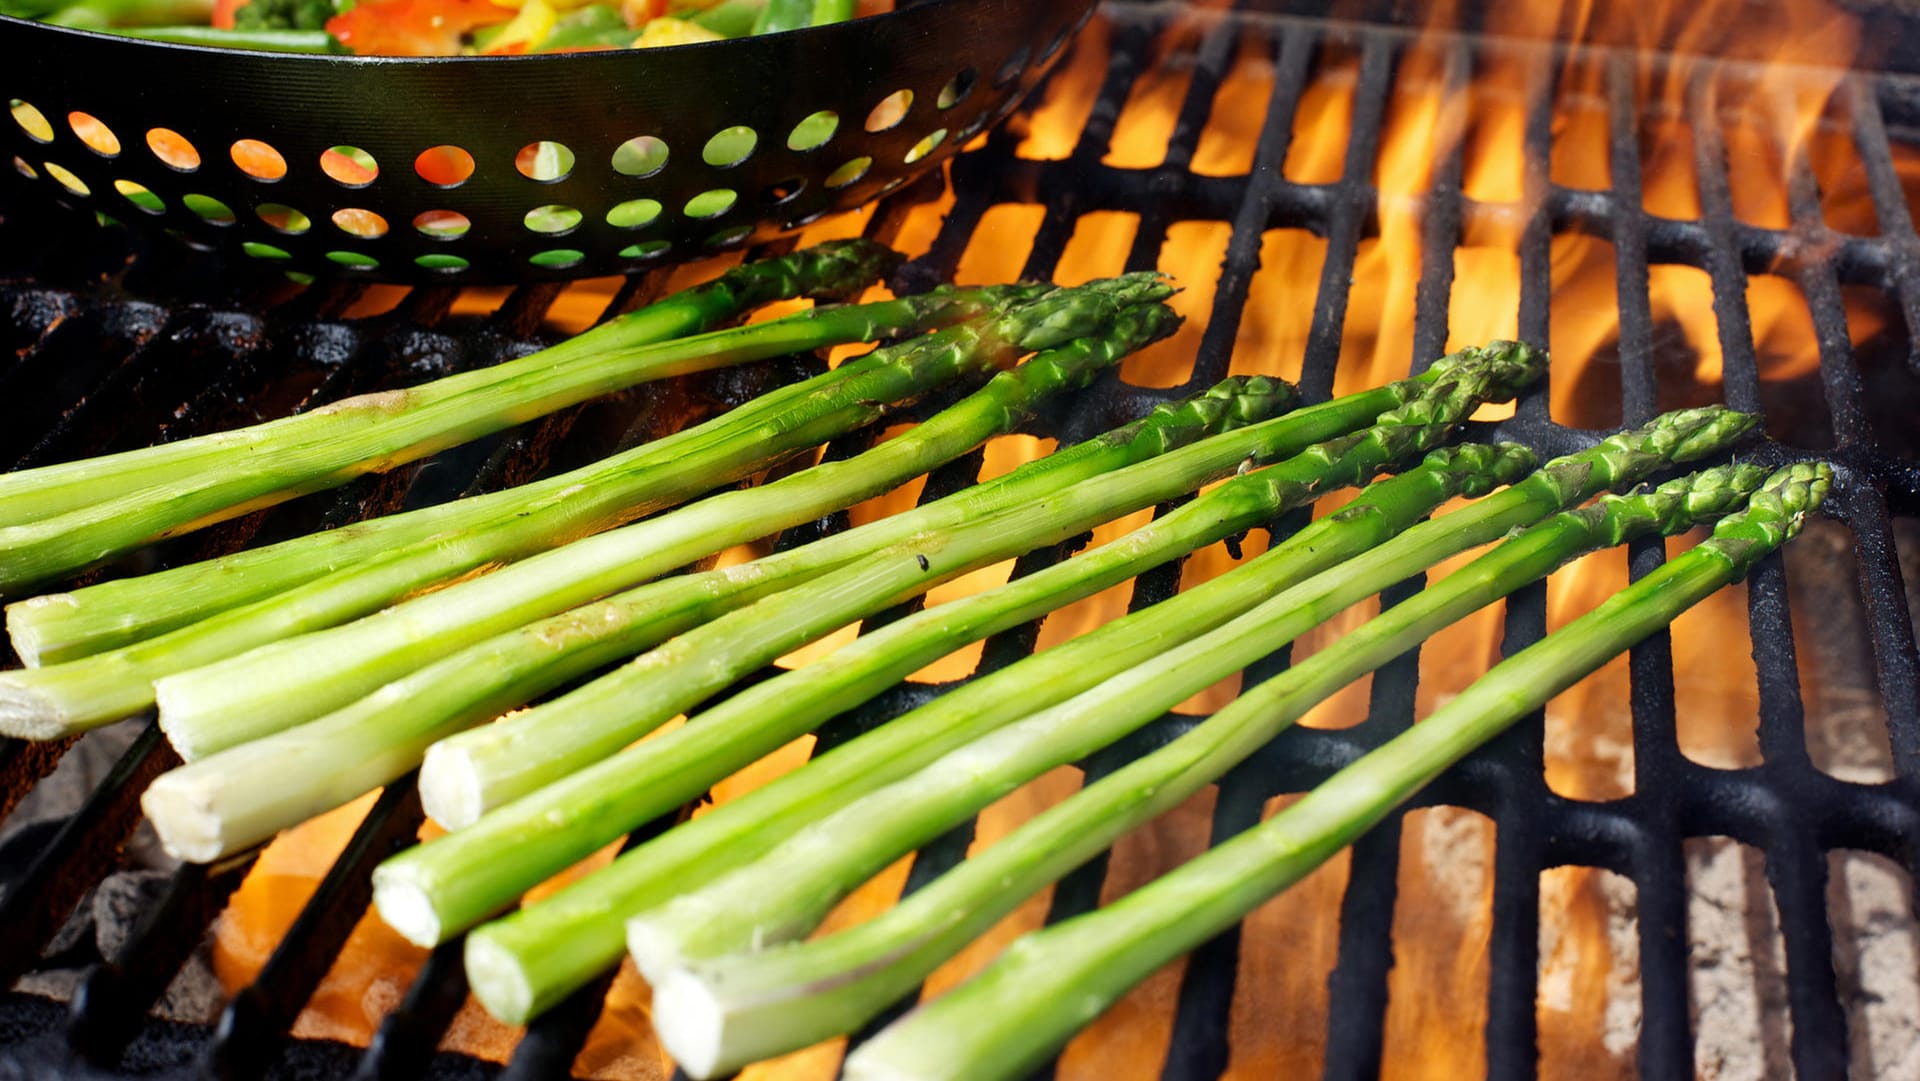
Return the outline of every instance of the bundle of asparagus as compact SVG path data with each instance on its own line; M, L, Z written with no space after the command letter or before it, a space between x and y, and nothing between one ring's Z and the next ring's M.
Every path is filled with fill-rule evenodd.
M281 420L150 448L0 475L0 594L59 576L143 544L389 468L611 391L651 380L831 345L910 333L971 314L975 297L930 312L916 301L811 312L727 332L711 329L772 300L804 296L830 298L849 295L881 276L898 257L872 243L848 240L737 268L706 286L686 291L524 358L402 390L364 395Z
M1200 944L1315 868L1460 758L1719 588L1744 576L1757 561L1790 539L1824 497L1832 472L1819 463L1790 466L1771 477L1741 513L1724 519L1709 538L1538 643L1506 660L1430 717L1340 772L1278 815L1099 911L1024 937L969 983L908 1015L849 1056L845 1075L864 1081L993 1081L1023 1076L1130 987L1168 961ZM1070 821L1083 823L1151 801L1152 778L1222 755L1229 742L1284 723L1362 653L1381 645L1403 649L1419 617L1396 617L1397 607L1362 644L1336 646L1295 671L1257 688L1179 741L1096 784L1012 834L986 855L1010 848L999 868L1036 868L1048 862L1049 842L1072 836ZM660 990L654 1018L666 1034L682 1029L674 1010L738 1021L738 1013L700 1001L703 991L723 995L728 1006L764 1006L768 984L753 985L717 970L698 981ZM1666 525L1667 508L1608 505L1543 526L1565 537L1596 529L1603 535L1647 511ZM923 946L941 933L936 920L904 941ZM1542 555L1558 542L1543 534L1519 539ZM727 1030L708 1027L695 1036L724 1041ZM812 989L831 994L830 980Z
M966 319L960 325L877 352L820 377L768 395L711 422L571 474L485 497L376 521L335 544L328 534L158 576L88 605L87 590L15 612L85 612L96 628L116 605L148 599L146 610L169 611L177 594L206 610L208 595L254 595L260 579L277 585L269 596L220 609L175 630L90 656L0 677L0 732L42 739L67 734L136 713L176 687L162 718L181 753L189 758L303 721L348 703L419 664L495 632L565 609L707 554L871 496L973 446L1007 416L988 405L975 410L970 422L887 444L888 469L824 469L836 481L815 484L809 498L781 499L767 492L723 494L700 505L704 511L615 530L396 609L331 636L313 635L456 576L533 555L645 509L674 502L874 420L891 406L947 383L993 372L1020 356L1113 324L1131 306L1153 304L1169 291L1155 276L1140 275L1069 290L944 291L887 303L887 333ZM809 325L838 325L837 336L876 330L875 304L790 316ZM467 637L415 641L410 623L423 608L466 616ZM468 597L504 598L521 582L535 582L539 596L486 625L469 618L486 604ZM254 681L218 666L205 678L166 679L254 649ZM302 634L319 639L288 666L261 646ZM355 637L368 644L354 655L332 645ZM288 687L287 672L305 673L302 688ZM1115 334L1137 344L1143 328Z

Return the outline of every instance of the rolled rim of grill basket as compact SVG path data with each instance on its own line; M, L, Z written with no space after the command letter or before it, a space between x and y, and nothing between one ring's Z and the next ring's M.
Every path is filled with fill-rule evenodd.
M13 122L0 124L13 206L57 202L279 270L397 282L508 282L615 274L764 241L890 193L942 162L1008 113L1041 80L1094 9L1094 0L1037 4L1014 0L927 0L884 15L800 31L673 47L527 56L405 58L276 54L147 41L0 17L0 78Z

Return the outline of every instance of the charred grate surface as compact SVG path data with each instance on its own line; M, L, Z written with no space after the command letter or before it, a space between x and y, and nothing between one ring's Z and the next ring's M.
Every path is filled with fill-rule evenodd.
M1920 850L1920 666L1895 537L1899 519L1920 513L1920 464L1912 431L1879 401L1849 338L1842 288L1875 290L1920 342L1920 250L1894 150L1920 129L1920 85L1900 77L1849 75L1839 90L1880 229L1873 235L1842 234L1824 224L1812 167L1791 163L1789 228L1765 229L1739 219L1717 124L1692 124L1700 216L1676 221L1643 210L1636 74L1628 57L1600 54L1611 175L1602 191L1552 183L1553 88L1568 58L1561 49L1465 38L1426 38L1447 91L1461 93L1491 56L1517 61L1530 79L1523 198L1509 205L1467 197L1463 146L1445 148L1426 193L1410 197L1423 240L1409 363L1438 355L1447 340L1458 245L1483 222L1517 226L1520 336L1549 339L1553 238L1578 232L1613 245L1620 322L1618 396L1623 423L1647 420L1664 402L1647 271L1655 263L1694 267L1709 279L1729 406L1760 408L1764 381L1747 296L1750 275L1775 273L1799 287L1820 342L1816 401L1840 474L1830 506L1854 551L1874 690L1885 713L1893 779L1864 784L1823 773L1810 756L1785 562L1765 561L1748 587L1761 765L1708 769L1680 749L1672 640L1663 633L1631 653L1633 795L1601 802L1568 799L1548 787L1539 717L1463 763L1413 805L1465 807L1489 818L1495 832L1485 1036L1486 1073L1505 1079L1538 1073L1541 872L1564 865L1607 869L1634 883L1638 910L1640 1076L1697 1074L1689 1001L1687 839L1725 835L1760 851L1784 946L1792 1068L1802 1079L1845 1075L1851 1051L1826 907L1830 850L1877 852L1913 875ZM1139 216L1125 268L1152 269L1179 223L1222 222L1232 230L1188 383L1159 390L1107 379L1035 432L1073 441L1227 374L1269 230L1306 229L1326 242L1300 376L1308 400L1330 397L1341 360L1357 258L1380 225L1373 171L1398 66L1415 44L1409 33L1273 16L1198 14L1177 3L1113 3L1101 18L1111 56L1071 153L1050 162L1020 156L1018 130L1003 130L953 164L951 205L929 247L893 284L916 288L952 274L997 206L1042 207L1024 274L1051 277L1086 215L1115 210ZM20 465L175 438L534 349L559 286L523 287L485 318L455 313L452 290L413 290L387 314L356 316L365 287L295 289L227 276L216 264L122 247L110 232L73 240L66 223L6 220L0 459ZM545 1077L566 1074L601 1014L610 979L590 986L531 1026L505 1068L434 1050L466 995L456 942L431 954L366 1051L283 1036L367 905L369 869L420 826L420 808L404 782L381 796L259 977L213 1029L141 1019L249 870L253 857L174 873L119 952L85 977L69 1012L17 992L0 999L0 1063L33 1076ZM645 438L792 377L795 366L776 364L615 397L380 477L165 545L149 559L173 561L529 478ZM1355 846L1343 897L1324 1037L1326 1077L1380 1074L1402 835L1398 815ZM78 813L0 900L0 925L36 929L0 951L10 977L29 967L80 894L124 862L140 779L162 765L165 749L141 736ZM1373 677L1366 721L1341 731L1294 728L1221 782L1210 828L1215 843L1257 822L1269 798L1303 791L1414 722L1418 650ZM1181 978L1163 1077L1218 1077L1230 1060L1229 1008L1244 980L1238 930L1198 950ZM1188 82L1161 165L1134 169L1107 164L1123 111L1175 26L1196 30ZM1297 184L1282 169L1315 65L1333 51L1355 59L1353 109L1340 180ZM1195 156L1233 61L1250 49L1272 63L1273 81L1251 170L1223 177L1195 170ZM1600 433L1555 424L1544 385L1475 437L1517 439L1550 456L1591 444ZM816 752L919 706L942 688L909 683L834 721ZM1548 626L1548 587L1537 584L1507 601L1502 653L1538 641ZM1095 777L1180 735L1199 718L1171 714L1085 763ZM1046 916L1060 920L1096 905L1108 873L1100 860L1059 884ZM975 833L970 823L920 852L906 884L913 890L962 858ZM0 748L0 774L16 794L50 769L55 756L14 743ZM930 184L887 203L864 226L881 241L895 239L916 202L944 194ZM987 641L976 675L1003 667L1036 648L1037 625ZM1688 116L1712 117L1714 80L1751 77L1738 64L1691 74ZM607 306L624 311L667 289L665 271L630 279ZM1129 603L1144 607L1179 588L1179 565L1142 577ZM923 500L972 482L978 455L935 473ZM1634 578L1659 566L1665 547L1641 542L1628 555ZM1071 554L1071 543L1018 561L1023 574ZM1771 463L1807 456L1806 448L1771 443L1759 451ZM782 538L789 545L846 524L836 516ZM861 435L827 449L841 457L864 446ZM1414 581L1387 593L1387 605L1413 594ZM1284 668L1284 650L1252 675Z

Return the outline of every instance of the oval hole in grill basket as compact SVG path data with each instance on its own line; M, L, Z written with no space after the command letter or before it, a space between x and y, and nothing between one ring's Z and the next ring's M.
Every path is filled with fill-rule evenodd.
M384 217L373 211L361 208L344 208L333 213L331 219L334 225L342 231L350 235L367 239L374 239L385 235L389 230L389 225Z
M287 161L277 149L262 141L253 139L241 139L231 144L229 152L232 160L240 171L253 179L272 182L282 179L288 172Z
M665 167L670 157L670 149L663 140L652 136L638 136L627 140L619 145L612 155L611 164L616 172L625 176L643 178L655 175Z
M156 158L171 169L181 172L192 172L201 166L201 157L196 147L182 135L168 128L152 128L146 134L147 145Z
M75 135L94 152L109 158L118 156L122 148L117 135L106 125L88 113L75 111L68 113L68 122Z
M729 189L714 189L703 192L689 200L684 209L685 214L690 218L703 219L719 217L733 208L738 198L737 192Z
M656 259L666 254L672 247L670 242L663 240L656 240L639 244L631 245L620 250L617 254L622 258L634 260L647 260Z
M20 99L11 99L10 108L13 119L29 137L40 143L50 143L54 136L54 130L44 115L37 107Z
M15 156L12 161L15 168L21 175L30 179L35 179L39 178L39 172L29 163L19 156Z
M67 190L75 195L86 196L91 194L87 185L75 174L59 164L46 160L43 164L44 170Z
M579 226L584 218L582 212L576 208L555 204L551 204L534 208L526 213L523 219L525 227L533 232L550 235L560 235L571 231Z
M977 85L978 73L975 68L969 67L955 75L942 89L936 99L936 107L941 110L950 109L969 98Z
M827 188L836 190L847 187L863 178L871 168L874 160L866 155L848 161L832 172L825 181Z
M341 185L354 188L364 187L372 183L378 176L379 167L372 155L360 148L346 145L336 145L320 154L320 165L322 172Z
M516 155L515 162L516 169L524 176L532 180L545 183L559 181L571 174L576 162L574 152L562 143L544 140L525 145Z
M904 158L905 164L913 164L918 162L934 152L946 139L949 133L944 127L929 134L908 151Z
M370 270L379 267L379 261L373 257L353 251L338 250L326 252L326 258L337 265L350 269L359 270Z
M744 224L717 231L706 240L705 245L709 250L723 250L740 244L750 237L754 230L753 226Z
M160 197L145 186L132 181L122 179L114 182L115 189L132 204L144 212L151 214L163 214L167 206Z
M643 227L658 219L663 209L662 203L652 199L636 199L622 202L610 209L606 216L607 223L614 228L625 229L635 229Z
M836 113L822 110L809 116L796 125L786 141L789 149L798 152L813 150L823 146L832 139L837 132L840 120Z
M583 252L575 249L551 249L534 254L528 260L532 265L548 268L563 268L575 265L584 260L585 256Z
M273 245L252 241L242 243L242 250L248 255L256 258L280 261L291 259L290 253L283 249Z
M471 264L465 259L455 255L440 253L432 253L415 257L415 264L425 269L446 273L456 272L467 268Z
M1061 49L1077 28L1075 24L1070 23L1062 28L1049 42L1040 54L1039 62L1044 63L1051 58Z
M1014 53L1003 66L995 77L994 84L995 89L1002 89L1014 83L1026 69L1031 59L1030 50L1025 45Z
M475 161L471 154L463 148L449 144L432 147L420 153L415 160L415 170L417 175L428 183L440 188L456 187L470 179L475 170Z
M232 225L236 219L233 211L223 202L213 197L195 193L190 193L181 197L181 203L191 212L207 223L222 226Z
M255 213L260 220L274 230L289 235L298 235L308 232L312 226L312 220L304 213L284 204L274 203L264 203L255 208Z
M429 210L417 215L413 220L414 228L424 236L438 240L452 240L463 236L471 229L471 220L466 216L456 211L446 210Z
M877 133L889 130L897 126L904 120L911 108L914 98L914 93L906 88L892 93L878 103L869 114L865 122L865 130L870 133Z
M805 178L794 176L767 186L762 193L762 200L768 207L777 207L787 204L800 195L806 188Z
M729 168L740 164L749 158L757 147L758 135L754 129L736 124L717 133L706 143L703 152L703 160L710 166L717 168Z

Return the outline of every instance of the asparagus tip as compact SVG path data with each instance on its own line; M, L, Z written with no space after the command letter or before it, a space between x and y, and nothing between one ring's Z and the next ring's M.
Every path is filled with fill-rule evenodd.
M157 777L141 796L141 809L152 825L166 853L185 862L205 864L219 859L240 846L231 844L225 834L222 817L214 812L206 792L189 777L176 770Z
M727 1039L725 1028L726 1013L706 983L690 970L678 968L669 971L654 985L651 1020L663 1048L688 1076L704 1081L727 1072L731 1065L721 1060Z
M429 818L450 832L468 827L478 820L485 810L478 772L467 749L458 743L443 740L430 746L424 755L417 779L423 810Z
M22 671L0 675L0 737L41 741L59 738L70 733L70 721L54 700L20 680Z
M377 866L372 874L373 904L382 921L412 944L425 948L437 947L444 937L443 925L425 889L400 867L389 862Z
M483 928L467 936L464 947L464 963L471 991L489 1013L507 1024L525 1024L533 1013L533 994L531 985L513 953L494 944Z

